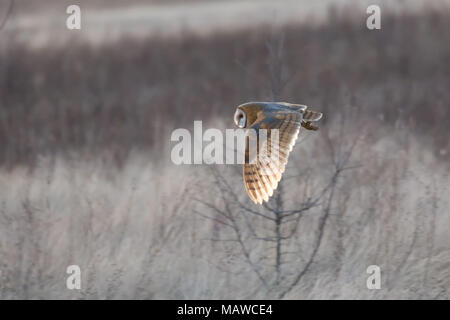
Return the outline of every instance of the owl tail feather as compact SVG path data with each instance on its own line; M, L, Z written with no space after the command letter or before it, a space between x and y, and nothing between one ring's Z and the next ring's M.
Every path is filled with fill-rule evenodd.
M303 113L303 120L308 121L317 121L321 119L323 115L321 112L318 112L310 110L304 110Z
M314 130L314 131L318 130L318 127L313 125L312 124L311 122L319 121L322 117L324 115L320 112L318 112L310 110L304 110L302 113L303 117L302 118L301 126L309 130Z

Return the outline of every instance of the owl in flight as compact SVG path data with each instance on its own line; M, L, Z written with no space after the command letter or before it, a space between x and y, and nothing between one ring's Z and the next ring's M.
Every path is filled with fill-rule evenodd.
M249 138L246 139L245 152L245 161L243 165L243 177L246 190L251 200L255 203L262 204L263 201L267 201L277 187L283 173L288 160L288 156L294 145L298 135L301 126L308 130L317 130L318 128L311 123L322 119L322 113L308 110L306 105L292 104L284 102L249 102L238 106L235 112L234 117L235 124L240 128L253 129L256 134L257 143L249 143ZM266 155L272 151L277 152L277 161L273 161L272 158L261 156L264 152ZM277 128L277 143L271 143L272 132L274 137L275 132ZM265 129L265 137L260 133L260 129ZM261 144L261 139L265 139L265 143ZM262 150L260 146L265 146L266 150ZM252 158L255 153L258 156Z

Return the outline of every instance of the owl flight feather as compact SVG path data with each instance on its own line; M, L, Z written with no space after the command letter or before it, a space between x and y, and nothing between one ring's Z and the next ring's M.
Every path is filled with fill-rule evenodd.
M311 123L322 119L322 113L314 111L307 110L307 106L298 104L292 104L284 102L249 102L238 106L235 112L234 117L235 124L240 128L245 128L255 130L258 142L254 144L250 143L248 137L246 141L245 152L245 162L243 165L243 175L244 185L248 195L253 202L261 204L264 201L268 201L276 189L284 171L287 163L289 154L295 144L300 128L303 127L308 130L317 130L318 128ZM265 129L267 133L265 137L259 133L261 129ZM277 155L276 159L272 157L273 153ZM252 157L251 154L257 154L256 158ZM262 144L260 140L264 140Z

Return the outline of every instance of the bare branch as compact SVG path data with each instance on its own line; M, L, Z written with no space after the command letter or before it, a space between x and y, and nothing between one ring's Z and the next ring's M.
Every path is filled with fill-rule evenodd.
M299 282L307 272L312 264L317 254L322 242L325 228L330 213L338 178L346 164L348 162L356 144L359 140L359 137L355 139L355 140L350 147L345 153L344 157L338 157L342 159L334 159L333 161L335 164L335 171L333 175L329 185L325 189L325 190L329 189L329 194L326 207L323 216L320 218L318 228L318 236L313 250L307 262L304 267L297 275L294 280L279 296L280 299L284 298L286 294L290 292Z
M213 221L226 226L233 228L233 226L232 225L225 222L219 219L212 217L211 217L200 212L196 210L194 210L194 214L195 213L202 217Z
M14 0L10 0L9 5L7 9L6 13L2 20L0 22L0 30L2 30L6 24L6 23L10 16L13 10L13 8Z

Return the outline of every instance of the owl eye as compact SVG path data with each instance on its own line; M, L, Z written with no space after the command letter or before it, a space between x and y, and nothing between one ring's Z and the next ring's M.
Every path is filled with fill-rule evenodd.
M235 113L234 120L236 125L240 128L244 128L246 124L246 118L245 114L241 109L237 109Z

